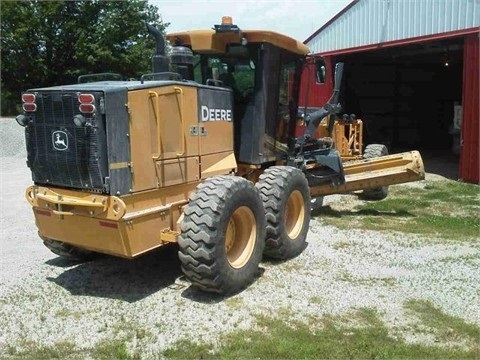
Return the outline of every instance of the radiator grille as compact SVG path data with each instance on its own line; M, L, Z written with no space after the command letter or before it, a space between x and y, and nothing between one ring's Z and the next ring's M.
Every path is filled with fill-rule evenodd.
M27 140L28 164L31 169L33 180L38 184L50 184L64 187L82 189L93 191L105 191L105 181L107 166L105 126L101 114L97 111L96 115L86 116L89 126L80 128L75 126L72 120L75 114L80 114L78 109L79 105L76 92L41 92L36 95L37 111L33 114L32 123L26 128ZM95 94L97 110L99 101L102 96L101 91Z

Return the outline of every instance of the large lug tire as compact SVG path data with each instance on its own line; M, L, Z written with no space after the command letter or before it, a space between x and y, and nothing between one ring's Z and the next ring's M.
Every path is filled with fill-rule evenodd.
M217 293L225 295L235 293L246 287L255 279L262 256L265 238L265 216L259 192L250 181L240 177L228 176L217 176L208 179L197 186L196 190L190 197L190 201L184 212L184 218L181 224L182 232L178 239L179 249L179 257L183 272L192 285L204 291Z
M101 255L98 253L86 250L67 244L63 242L54 240L40 236L42 239L45 246L51 251L55 254L67 260L75 262L83 262L93 260Z
M388 155L388 150L386 146L382 144L370 144L366 146L363 157L365 159L370 159ZM367 189L363 190L362 197L368 200L381 200L386 198L388 194L388 186L383 186L377 188Z
M267 169L260 177L256 186L260 191L265 211L267 224L267 231L264 254L269 257L277 259L284 260L295 257L303 251L306 246L306 237L308 232L311 212L311 203L310 192L307 180L303 172L297 168L286 166L275 166Z

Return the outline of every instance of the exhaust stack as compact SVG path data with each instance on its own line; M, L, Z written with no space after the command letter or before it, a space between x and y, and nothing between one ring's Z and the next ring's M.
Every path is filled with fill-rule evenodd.
M147 23L147 29L150 35L154 37L156 41L156 53L152 57L152 69L153 73L168 72L169 70L169 58L165 54L165 40L163 36L160 31L153 26Z

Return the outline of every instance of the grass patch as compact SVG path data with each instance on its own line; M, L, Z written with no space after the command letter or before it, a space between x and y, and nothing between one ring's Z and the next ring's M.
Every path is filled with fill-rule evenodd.
M11 359L34 360L69 359L80 359L91 358L101 360L129 360L140 359L140 354L128 354L127 349L126 340L104 340L100 342L92 349L79 349L71 342L66 341L58 342L51 346L42 345L32 341L24 340L16 347L9 345L6 350L6 355Z
M260 315L257 320L259 330L237 331L223 336L216 347L212 344L200 344L186 340L182 340L161 354L170 359L316 359L320 358L331 359L344 359L348 358L361 359L368 358L373 359L394 359L398 358L415 359L421 358L426 359L475 359L478 354L475 349L465 349L453 347L448 348L405 343L403 339L390 336L385 325L379 318L375 310L367 309L362 309L351 316L356 325L345 324L345 319L329 317L318 319L316 326L310 325L296 321L288 322Z
M477 344L477 350L480 356L480 345L479 341L480 337L480 328L472 324L468 324L461 318L449 315L437 308L430 302L425 300L424 300L409 300L404 305L405 308L418 317L426 328L434 328L435 333L439 341L457 341L460 339L469 339Z
M476 185L447 180L443 181L428 182L424 188L418 188L403 186L390 186L389 195L386 199L376 202L367 202L357 206L352 210L336 210L329 206L316 210L314 215L321 218L325 223L343 229L359 228L367 230L378 230L395 231L425 235L434 235L442 238L460 240L473 239L477 240L480 235L480 188Z
M120 340L104 340L97 345L90 353L91 353L94 359L105 360L113 359L124 360L136 359L141 357L134 355L130 355L127 351L126 341Z
M127 344L132 341L134 337L139 341L149 335L145 330L137 328L133 328L129 333L119 338L101 340L93 348L78 348L73 341L60 341L56 342L52 345L45 345L35 341L24 339L14 345L10 344L6 346L5 353L8 359L35 360L68 359L124 360L131 360L140 359L141 355L136 350L133 354L127 351Z
M53 346L47 346L41 345L36 342L24 339L20 342L19 346L21 350L11 345L7 347L6 353L13 359L37 360L48 359L62 359L79 353L79 351L75 349L75 345L71 342L65 341L55 343Z

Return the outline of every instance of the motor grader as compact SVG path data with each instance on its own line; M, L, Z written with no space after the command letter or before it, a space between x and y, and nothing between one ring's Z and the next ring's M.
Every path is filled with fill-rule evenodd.
M338 93L342 67L337 65L335 90L331 100L323 108L303 119L298 114L299 83L304 63L310 52L307 46L289 37L270 31L242 30L227 17L212 29L187 31L168 34L169 54L165 54L166 40L159 31L148 24L148 30L156 39L156 52L152 59L153 72L135 80L110 79L91 82L84 75L77 84L30 89L22 94L23 113L15 118L25 129L28 164L34 184L26 189L26 198L32 207L40 237L48 248L58 255L75 260L85 259L99 253L131 259L170 243L178 243L178 254L184 274L193 286L205 291L226 294L238 292L253 281L263 256L279 259L288 259L300 254L305 247L311 212L310 203L312 197L358 190L375 189L392 184L424 179L422 158L416 151L349 162L343 162L331 133L319 135L325 118L339 115ZM306 129L297 137L299 124Z

